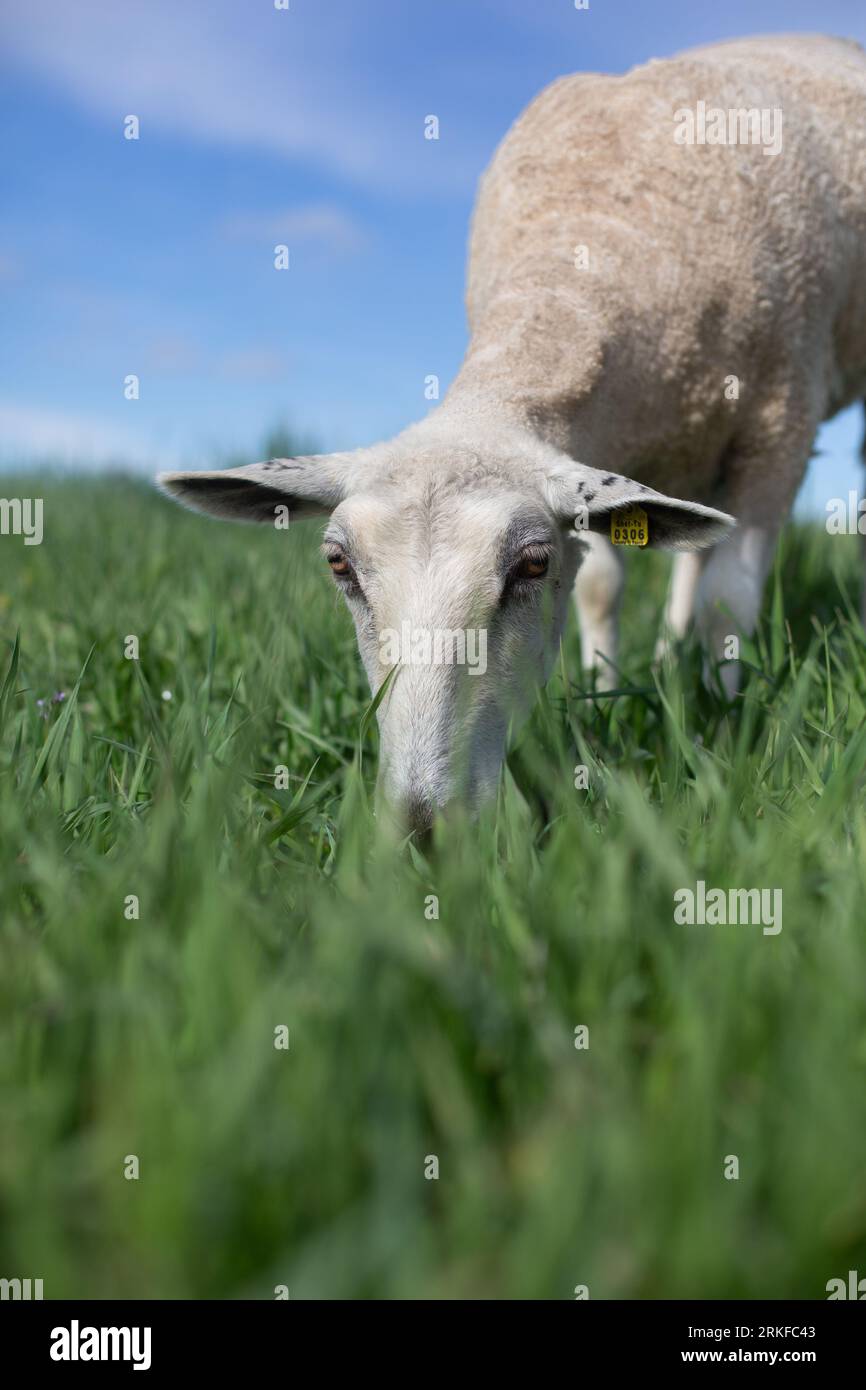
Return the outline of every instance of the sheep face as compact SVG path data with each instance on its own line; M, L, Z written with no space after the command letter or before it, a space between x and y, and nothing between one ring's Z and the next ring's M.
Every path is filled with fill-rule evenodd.
M583 551L582 530L609 531L610 519L639 500L650 518L651 543L691 548L715 540L731 519L705 508L668 499L615 474L598 472L563 458L488 458L461 448L412 448L410 453L394 449L269 463L218 472L164 475L162 485L181 502L218 516L271 522L288 508L292 518L315 512L328 514L322 548L325 562L350 611L372 692L383 691L377 710L381 739L379 788L406 828L426 830L436 813L457 797L474 807L495 792L509 728L526 714L536 688L549 676L565 621L569 597Z
M373 692L389 682L378 709L381 739L380 786L406 826L425 829L437 811L458 795L474 806L496 788L509 722L522 717L539 682L546 679L555 656L580 555L580 542L563 528L540 499L491 480L455 494L446 475L430 477L413 492L397 486L352 495L334 511L325 532L323 551L355 623L359 648Z

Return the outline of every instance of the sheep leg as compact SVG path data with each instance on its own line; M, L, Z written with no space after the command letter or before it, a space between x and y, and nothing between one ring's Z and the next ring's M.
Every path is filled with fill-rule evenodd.
M621 556L604 536L589 534L583 538L585 553L575 581L575 601L580 627L583 668L608 676L614 675L618 654L619 615L624 579L624 570Z
M741 678L737 639L753 635L760 612L764 587L778 537L806 470L821 412L821 399L811 381L806 380L781 403L778 392L771 392L752 421L751 429L724 458L720 478L720 505L738 520L737 528L700 558L700 572L695 592L694 623L705 652L704 675L709 684L712 663L721 662L721 683L730 698L739 693Z
M730 699L739 692L741 677L740 663L736 658L740 636L751 636L756 626L761 606L764 585L772 557L779 524L744 524L706 554L695 592L695 626L706 652L705 677L709 678L710 662L722 662L720 673L723 687Z
M685 636L694 615L695 597L702 566L702 555L698 552L683 552L675 556L662 624L655 651L656 661L664 660L672 651L674 644Z

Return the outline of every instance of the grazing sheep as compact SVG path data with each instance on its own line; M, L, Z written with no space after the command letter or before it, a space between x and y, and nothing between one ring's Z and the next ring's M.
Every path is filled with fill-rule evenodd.
M775 539L800 483L819 422L866 393L866 56L856 43L794 35L726 43L645 65L623 76L575 75L555 81L530 105L505 138L481 183L472 229L467 296L471 340L459 374L439 408L389 442L352 453L286 460L219 472L166 474L160 481L179 501L219 516L268 522L287 503L292 516L326 512L325 554L354 618L361 653L374 691L395 663L398 670L379 708L382 785L410 825L422 828L455 793L477 800L495 790L508 727L551 669L574 584L586 664L615 663L621 548L610 543L611 528L643 509L651 544L678 550L663 636L680 636L693 615L711 658L722 658L727 635L753 630ZM441 657L430 634L484 633L484 664ZM735 689L736 666L727 665L723 677Z

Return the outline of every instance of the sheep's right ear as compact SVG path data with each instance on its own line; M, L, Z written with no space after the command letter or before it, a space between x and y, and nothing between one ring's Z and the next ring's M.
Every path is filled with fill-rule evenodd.
M346 453L273 460L246 466L215 471L165 473L158 475L157 482L166 493L187 507L221 518L239 521L273 523L278 506L288 507L290 518L329 514L351 490L350 480L357 463L355 454Z

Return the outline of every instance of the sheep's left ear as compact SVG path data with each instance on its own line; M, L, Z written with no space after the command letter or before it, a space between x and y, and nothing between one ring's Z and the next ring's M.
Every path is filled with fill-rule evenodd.
M193 509L221 518L239 521L273 523L277 506L288 506L290 518L329 514L350 491L350 480L359 460L354 453L346 453L273 460L246 466L214 471L165 473L158 475L157 481L162 489L176 500Z
M698 503L669 497L623 476L575 463L570 463L550 474L547 479L548 499L558 515L578 532L586 530L610 536L612 519L625 518L632 508L640 508L646 514L647 546L678 550L702 549L722 539L737 522L730 515Z

